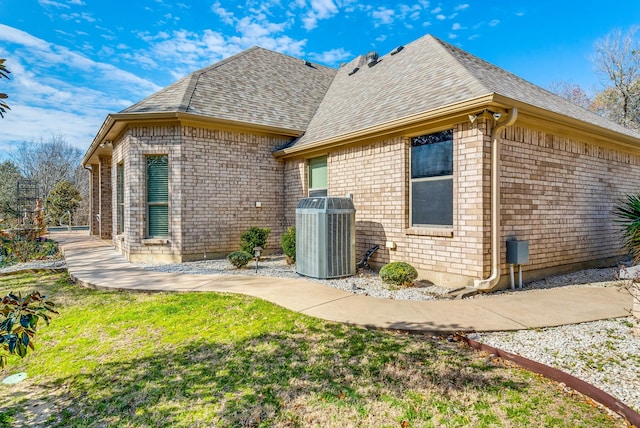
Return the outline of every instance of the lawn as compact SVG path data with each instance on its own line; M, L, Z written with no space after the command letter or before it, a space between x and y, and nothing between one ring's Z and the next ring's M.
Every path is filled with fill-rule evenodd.
M90 427L107 426L136 427L175 426L179 427L302 426L335 427L530 426L610 427L626 425L578 395L566 392L561 386L520 369L497 364L485 355L444 339L368 330L317 320L247 296L211 293L191 294L146 294L82 289L70 283L65 273L31 273L0 277L0 294L37 289L57 303L60 314L38 332L38 349L24 360L13 358L2 376L21 371L28 371L28 379L14 386L0 385L0 427L29 425Z

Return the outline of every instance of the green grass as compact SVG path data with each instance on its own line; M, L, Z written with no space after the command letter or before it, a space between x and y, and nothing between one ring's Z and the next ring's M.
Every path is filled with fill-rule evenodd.
M550 426L608 427L625 424L574 395L565 394L560 387L525 371L487 363L487 356L474 352L458 343L412 335L374 331L320 321L250 297L210 293L194 294L149 294L86 290L70 284L65 274L42 273L0 277L0 294L37 289L57 303L60 314L39 331L37 350L23 361L14 357L4 375L27 370L28 380L13 386L0 385L0 427L33 425L75 427L121 426L126 427L172 426L178 427L295 426L439 427Z

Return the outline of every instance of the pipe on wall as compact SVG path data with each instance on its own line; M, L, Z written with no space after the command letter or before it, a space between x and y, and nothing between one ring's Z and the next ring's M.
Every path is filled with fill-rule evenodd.
M478 279L474 280L474 287L479 290L484 291L491 291L496 287L500 279L500 256L501 240L500 217L500 144L499 133L505 128L511 126L516 122L518 115L518 109L513 107L504 121L496 123L491 132L492 149L491 156L491 273L489 277L485 279Z

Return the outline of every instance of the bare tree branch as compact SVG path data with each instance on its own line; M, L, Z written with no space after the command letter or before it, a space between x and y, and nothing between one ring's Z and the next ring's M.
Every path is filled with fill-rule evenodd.
M605 112L607 117L626 127L634 129L640 128L640 41L637 36L640 26L634 26L625 34L620 30L615 30L604 38L596 41L594 45L595 51L593 62L599 72L604 79L607 87L598 101L600 110Z

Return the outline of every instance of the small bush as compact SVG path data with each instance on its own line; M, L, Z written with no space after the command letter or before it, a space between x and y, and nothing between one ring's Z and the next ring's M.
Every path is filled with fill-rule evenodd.
M281 243L284 254L292 259L293 262L295 262L296 254L296 231L295 227L289 227L286 232L282 235L281 239Z
M418 274L415 268L406 262L393 262L387 264L380 269L379 276L383 282L399 287L412 285L417 278Z
M260 247L265 248L271 229L267 228L261 228L252 226L246 231L241 235L241 249L246 252L250 254L254 254L254 247Z
M49 258L56 257L57 253L57 245L55 241L40 238L36 239L30 239L22 237L16 237L12 239L2 239L0 242L0 266L5 266L17 263L35 260L41 260Z
M237 268L241 268L247 265L249 261L253 259L253 256L249 253L245 251L236 251L231 253L227 256L228 260Z

